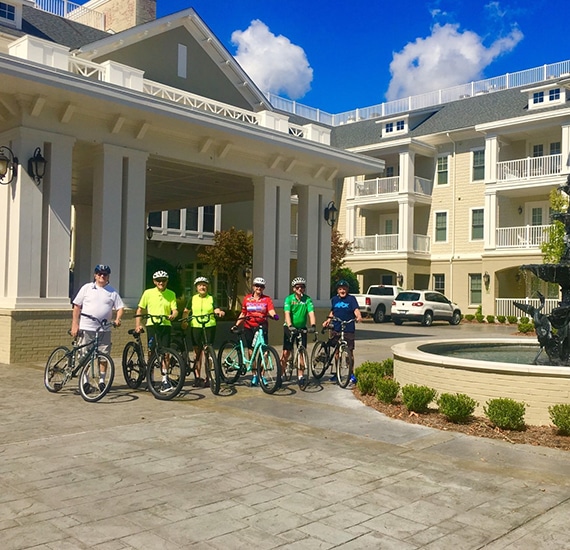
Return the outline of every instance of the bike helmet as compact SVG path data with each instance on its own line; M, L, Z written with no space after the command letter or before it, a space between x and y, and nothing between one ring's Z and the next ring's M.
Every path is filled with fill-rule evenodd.
M103 273L109 275L111 274L111 268L107 265L101 264L97 264L94 269L94 273L98 274Z
M297 285L305 285L306 287L306 282L305 278L301 277L295 277L291 282L291 287L295 287Z
M194 285L201 283L208 285L209 285L209 281L206 277L200 276L201 277L197 277L194 282Z
M153 280L158 279L168 279L169 277L167 272L162 270L159 270L153 274Z
M253 286L261 286L265 287L266 286L266 282L264 278L260 277L256 277L253 281Z
M345 279L340 279L336 284L336 288L343 287L349 288L350 285L349 284Z

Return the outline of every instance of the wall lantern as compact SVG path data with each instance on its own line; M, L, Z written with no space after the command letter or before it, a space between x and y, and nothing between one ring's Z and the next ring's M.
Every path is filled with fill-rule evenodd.
M17 175L18 161L17 157L15 157L11 149L6 146L0 146L0 184L5 185L11 183Z
M488 289L490 284L490 274L486 271L483 276L483 281L486 288Z
M403 286L404 278L403 274L400 272L399 271L396 278L398 286L402 287Z
M148 224L146 231L146 236L148 241L152 240L154 233L154 232L151 226L149 225Z
M336 222L336 214L338 211L334 203L334 201L330 201L328 205L325 207L324 212L324 218L327 223L330 227L333 227Z
M518 210L519 215L521 215L523 211L523 209L521 205L520 207L519 205Z
M37 185L40 185L43 178L45 174L47 162L45 158L41 155L41 150L38 146L34 152L33 156L28 160L28 171L29 175L33 178Z

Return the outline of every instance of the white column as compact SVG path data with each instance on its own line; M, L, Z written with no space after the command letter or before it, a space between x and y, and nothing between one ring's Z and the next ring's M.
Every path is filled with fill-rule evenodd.
M146 259L146 252L145 248L146 232L145 194L146 184L146 164L149 153L129 150L124 152L125 158L123 163L124 171L124 182L122 192L121 262L120 269L117 274L120 278L114 276L113 280L118 287L125 304L130 307L136 307L141 294L144 289L144 279Z
M413 236L414 206L412 202L406 197L399 202L399 230L398 246L399 252L413 252Z
M289 294L290 272L291 195L292 182L267 177L254 179L254 236L253 277L261 276L265 278L267 283L266 291L278 304Z
M497 178L497 165L499 154L499 142L497 136L491 135L487 135L485 141L485 182L496 182Z
M492 250L496 248L497 213L497 198L496 191L492 193L486 193L485 196L484 223L484 249L487 250L491 249Z
M408 151L399 153L399 183L400 181L399 192L402 193L413 192L414 188L414 178L415 174L414 163L415 153Z
M317 231L319 245L317 255L318 284L316 294L312 297L317 307L330 307L330 301L331 258L331 233L332 229L324 219L324 209L334 197L334 190L319 189L319 203L317 211L318 233Z
M561 125L561 173L565 174L570 172L570 125Z

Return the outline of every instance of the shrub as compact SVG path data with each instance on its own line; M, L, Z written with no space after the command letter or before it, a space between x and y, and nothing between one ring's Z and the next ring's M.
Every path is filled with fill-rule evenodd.
M385 374L384 362L372 361L364 361L360 366L356 367L354 373L357 379L365 374L370 373L378 377L384 376Z
M388 358L384 360L382 364L384 368L384 375L392 377L393 375L394 369L394 365L393 358Z
M525 324L531 323L529 317L525 316L522 316L519 322Z
M467 321L471 322L475 319L475 315L473 314L466 314L464 317Z
M477 315L481 315L482 313L482 306L481 304L477 307L476 314Z
M504 324L506 321L506 317L503 315L499 315L497 316L497 320L500 324Z
M396 398L399 392L400 388L400 384L392 378L382 378L377 380L376 387L376 392L377 398L381 401L385 403L392 403Z
M444 393L438 398L437 402L440 412L446 416L451 422L458 423L465 423L473 413L478 403L466 394L454 394Z
M570 404L555 404L557 405L550 406L548 410L551 420L558 429L558 433L562 435L570 435Z
M534 324L529 322L524 323L521 321L518 325L518 331L521 333L525 333L525 334L533 331L534 329Z
M427 412L429 404L436 398L437 394L436 390L427 386L420 386L411 384L403 387L402 390L402 399L407 409L412 412L423 413Z
M475 318L478 323L483 323L485 318L483 314L477 314L476 313Z
M522 402L518 402L509 398L497 398L489 400L484 408L484 413L489 419L493 425L501 429L517 430L520 431L525 428L524 417L526 405Z
M515 324L518 322L518 318L516 316L510 315L506 317L509 324Z
M495 316L493 315L487 315L486 318L487 323L492 324L496 323L495 322Z

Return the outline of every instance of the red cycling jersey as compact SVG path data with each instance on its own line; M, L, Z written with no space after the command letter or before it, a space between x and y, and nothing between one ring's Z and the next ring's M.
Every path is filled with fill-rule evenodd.
M244 298L241 315L249 317L245 319L244 324L245 328L252 329L258 328L259 326L267 323L268 312L275 309L271 297L262 294L257 300L252 293Z

